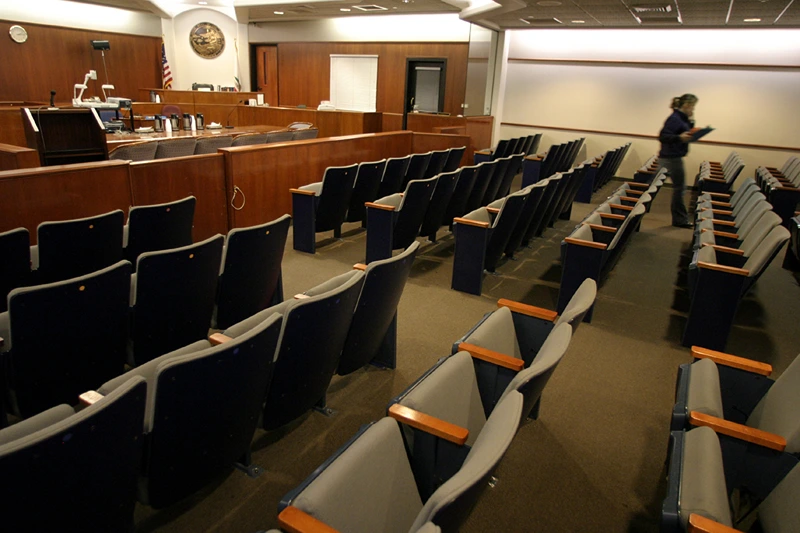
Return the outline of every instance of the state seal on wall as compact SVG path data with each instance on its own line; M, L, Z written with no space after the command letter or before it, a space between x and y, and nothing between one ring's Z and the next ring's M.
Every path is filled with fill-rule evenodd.
M224 49L225 45L225 38L220 28L212 23L206 22L202 22L197 24L191 29L189 38L192 47L195 52L203 58L210 59L218 57Z

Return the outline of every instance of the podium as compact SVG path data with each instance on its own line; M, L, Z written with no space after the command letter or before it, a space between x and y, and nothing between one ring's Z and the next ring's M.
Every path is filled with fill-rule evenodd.
M43 108L22 108L21 113L28 147L38 151L41 166L59 165L107 160L108 154L105 129L95 109L83 108L48 109Z

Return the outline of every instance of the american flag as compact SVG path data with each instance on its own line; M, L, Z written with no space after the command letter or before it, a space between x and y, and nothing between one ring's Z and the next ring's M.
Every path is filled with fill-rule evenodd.
M170 67L166 56L165 44L162 38L162 70L163 68L162 77L162 89L171 89L173 80Z

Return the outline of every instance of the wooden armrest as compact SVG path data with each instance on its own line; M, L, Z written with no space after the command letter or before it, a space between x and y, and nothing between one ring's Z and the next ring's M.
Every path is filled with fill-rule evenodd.
M705 229L705 228L701 230L701 234L708 231L712 232L714 236L721 237L729 238L738 240L739 237L738 234L734 233Z
M637 190L627 189L623 189L627 192L625 193L628 194L643 195L645 191L641 190Z
M599 213L600 217L603 218L618 220L625 220L627 217L623 215L608 213Z
M490 227L488 222L484 222L467 219L459 217L453 218L453 222L459 224L470 225L478 227L486 228Z
M497 303L498 307L507 307L513 312L553 322L557 319L558 313L554 311L506 299L499 299Z
M497 214L501 211L500 210L499 208L491 207L486 207L487 212L494 214Z
M632 181L628 181L630 182L627 182L630 187L634 187L649 188L649 186L648 184Z
M740 531L722 524L698 514L692 513L689 518L689 522L688 533L741 533Z
M721 179L713 177L706 177L701 179L711 181L713 182L726 183L728 182L724 179Z
M712 192L707 192L706 194L710 195L708 196L719 197L730 198L731 195L726 193Z
M710 243L704 243L703 246L709 246L713 247L715 251L726 253L734 255L743 256L745 251L739 249Z
M639 200L639 198L627 197L628 196L623 196L618 199L622 200L636 202L640 201Z
M697 263L698 267L732 274L744 276L749 276L749 271L741 268L732 267L715 263L711 263L703 261L698 261Z
M467 429L415 410L396 403L389 407L389 416L402 423L425 432L454 443L460 446L464 445L469 433Z
M208 336L208 341L214 346L216 346L233 340L234 339L221 333L215 333Z
M366 207L389 211L394 211L396 207L388 205L380 204L379 204L372 202L366 202L365 205Z
M712 219L714 224L718 225L735 227L735 222L733 221L720 220Z
M105 396L93 390L90 390L79 395L79 403L85 406L89 406L93 404Z
M779 435L754 428L745 425L732 422L696 411L689 412L689 421L692 426L705 426L709 427L718 433L756 444L761 446L779 451L784 451L786 444L786 439Z
M616 233L617 229L613 227L609 226L602 225L596 224L591 224L590 222L589 226L592 230L603 231L612 233Z
M710 209L713 214L720 215L731 216L732 215L732 211L728 210Z
M290 192L294 194L306 195L311 196L315 196L315 192L311 190L306 190L294 188L290 188Z
M363 271L365 271L367 267L367 265L362 263L358 263L354 265L353 264L353 269Z
M466 351L470 353L473 358L479 359L517 372L521 371L524 366L524 361L510 356L469 343L460 343L458 347L459 351Z
M581 246L589 247L606 250L607 248L607 244L581 239L571 237L567 237L563 240L569 244Z
M492 154L492 150L487 148L488 149L484 149L476 151L475 154L487 155L491 155Z
M772 371L771 365L722 352L717 351L698 346L691 346L691 352L692 356L697 359L701 359L705 358L710 359L716 363L738 369L765 376L771 375Z
M287 533L338 533L338 530L331 527L301 510L292 506L287 506L278 516L279 524Z
M712 206L728 207L728 208L732 207L730 203L727 202L715 201L712 200L711 203Z
M538 155L531 155L526 157L525 160L532 161L542 161L543 159L543 157L537 154Z
M620 209L630 211L632 211L634 208L630 206L627 206L619 204L608 204L613 208Z

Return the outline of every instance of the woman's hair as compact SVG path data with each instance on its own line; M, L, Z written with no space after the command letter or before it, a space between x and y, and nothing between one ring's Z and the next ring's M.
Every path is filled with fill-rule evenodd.
M695 103L699 100L695 95L687 93L681 96L673 98L670 107L672 109L680 109L684 104L689 103Z

